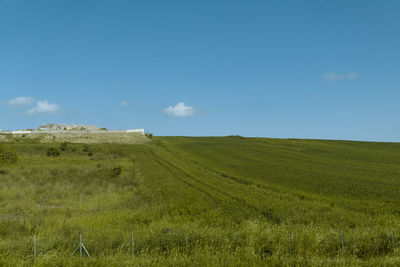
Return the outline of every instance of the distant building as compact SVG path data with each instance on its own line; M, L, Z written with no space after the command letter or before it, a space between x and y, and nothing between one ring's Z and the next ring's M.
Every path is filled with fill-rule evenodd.
M70 124L45 124L47 125L42 125L37 129L40 131L96 131L101 129L92 125L88 125Z
M125 131L128 133L142 133L140 134L145 135L145 129L130 129Z
M28 134L32 133L32 131L24 130L17 130L15 131L10 132L13 134Z
M70 124L46 124L39 126L38 130L33 130L29 129L21 130L10 131L9 133L14 134L23 134L46 133L94 133L92 134L101 133L139 133L145 136L145 129L140 129L118 130L108 130L105 128L100 128L92 125Z

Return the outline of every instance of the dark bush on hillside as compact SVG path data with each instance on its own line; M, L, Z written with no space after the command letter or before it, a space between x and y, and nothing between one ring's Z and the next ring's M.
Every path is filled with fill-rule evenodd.
M145 136L151 139L153 138L153 134L148 132L147 133L146 131Z
M82 152L89 153L87 154L90 158L91 157L93 156L93 152L91 148L88 144L84 144L82 150Z
M114 167L110 170L112 171L112 176L115 177L119 177L117 176L121 175L122 171L122 167L120 166L116 167Z
M61 151L67 151L68 147L69 147L68 142L63 142L59 145L61 146L59 147Z
M85 152L89 152L90 150L90 148L88 144L84 144L83 147L82 151Z
M47 156L56 157L57 157L61 154L61 150L60 149L55 147L50 147L52 148L48 148L47 151Z
M18 157L17 152L14 148L11 147L4 144L0 144L0 165L7 164L11 164L17 162Z
M265 258L272 255L273 253L273 244L268 243L268 244L263 245L257 248L255 251L260 257L264 259Z

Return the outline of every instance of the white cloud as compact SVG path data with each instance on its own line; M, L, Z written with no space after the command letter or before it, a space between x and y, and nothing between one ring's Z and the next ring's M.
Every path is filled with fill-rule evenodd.
M343 76L332 72L331 72L327 74L323 77L328 81L333 81L341 79L343 79Z
M354 79L358 77L359 77L359 73L354 72L351 72L347 73L347 79Z
M189 117L193 115L194 115L194 109L192 106L188 106L183 102L178 102L174 107L172 106L167 107L164 111L167 115L178 117Z
M324 75L325 80L329 81L330 82L338 80L349 80L354 79L358 77L359 77L359 73L355 72L349 72L345 74L338 74L333 72L327 73L329 74Z
M20 97L19 97L12 99L7 102L10 106L19 107L24 107L30 105L34 100L34 98L30 96L22 96Z
M122 101L120 104L121 107L125 107L129 105L130 104L126 101Z
M49 103L48 100L40 100L36 102L36 105L29 110L27 112L28 115L45 114L53 114L58 112L59 108L60 107L56 104Z

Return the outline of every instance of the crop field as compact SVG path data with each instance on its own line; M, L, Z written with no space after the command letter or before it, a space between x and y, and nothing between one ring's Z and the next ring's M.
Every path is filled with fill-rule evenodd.
M15 138L6 143L18 152L18 162L0 166L0 266L147 266L387 266L400 266L400 144L394 143L252 138L233 137L154 137L152 142L141 144L112 144L42 143L34 139ZM80 234L91 257L72 253L79 243ZM33 253L33 236L37 238L37 258Z

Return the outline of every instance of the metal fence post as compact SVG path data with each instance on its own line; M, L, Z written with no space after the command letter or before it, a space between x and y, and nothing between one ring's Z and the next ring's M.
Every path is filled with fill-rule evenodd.
M132 256L134 256L134 246L135 242L134 239L134 235L132 232L132 238L131 242L132 246Z
M341 243L342 251L344 251L344 240L343 231L341 231Z
M77 251L79 248L80 252L80 257L82 257L82 250L83 248L88 257L91 257L88 251L82 241L82 236L80 233L80 239L79 244L76 248L72 254L73 256Z
M82 235L80 235L80 241L79 245L80 251L80 257L82 257Z
M33 250L34 254L34 259L36 260L37 255L36 242L36 235L34 235L34 246Z
M395 237L394 230L392 230L392 236L393 248L395 248Z

